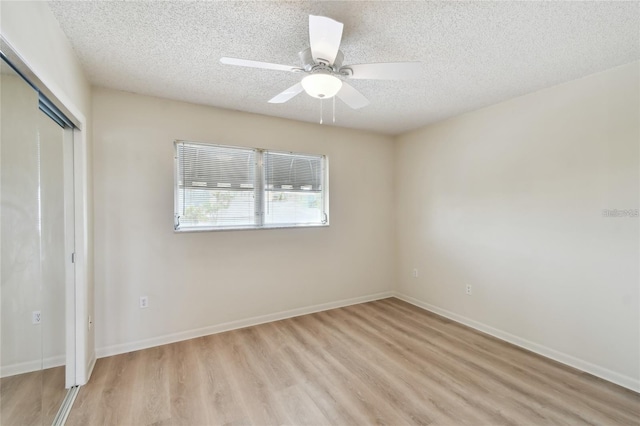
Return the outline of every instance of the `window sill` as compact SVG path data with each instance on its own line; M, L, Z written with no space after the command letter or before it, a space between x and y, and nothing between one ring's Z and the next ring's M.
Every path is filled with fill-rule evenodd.
M331 225L328 223L326 224L313 224L291 225L271 225L258 227L252 226L227 227L223 228L196 228L178 229L174 229L174 233L178 234L185 233L211 232L230 231L241 231L262 230L285 229L314 228L321 228L328 227Z

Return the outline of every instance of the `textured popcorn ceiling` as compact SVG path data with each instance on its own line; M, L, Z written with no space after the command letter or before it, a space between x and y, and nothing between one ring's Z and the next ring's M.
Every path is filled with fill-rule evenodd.
M351 80L351 84L372 102L367 108L354 111L336 99L336 125L396 134L504 100L640 59L640 2L182 2L77 2L53 1L50 7L77 53L92 84L143 94L316 123L320 117L320 101L303 93L287 103L279 105L266 103L270 98L299 81L300 75L284 72L236 67L220 64L219 57L226 56L299 66L297 52L308 47L308 14L331 17L345 24L342 45L346 64L369 62L424 61L422 75L417 81L373 81ZM331 101L324 101L325 123L330 121Z

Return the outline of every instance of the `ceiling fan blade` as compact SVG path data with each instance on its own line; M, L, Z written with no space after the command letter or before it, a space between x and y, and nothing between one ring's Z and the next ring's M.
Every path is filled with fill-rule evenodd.
M237 58L221 57L220 62L224 64L256 68L283 71L296 71L301 69L298 67L276 64L264 62L242 59Z
M368 79L391 80L403 80L420 78L422 62L395 62L393 63L374 63L350 65L344 67L352 70L354 73L348 77L354 79Z
M302 83L298 83L291 87L280 93L268 101L270 103L283 103L288 101L300 93L304 90L301 84Z
M358 109L362 108L366 106L370 103L367 98L349 84L344 81L340 90L336 96L342 100L346 104L350 107L354 109Z
M309 37L311 50L313 59L317 62L322 61L326 62L330 65L333 65L340 46L343 29L343 24L327 17L319 16L309 15Z

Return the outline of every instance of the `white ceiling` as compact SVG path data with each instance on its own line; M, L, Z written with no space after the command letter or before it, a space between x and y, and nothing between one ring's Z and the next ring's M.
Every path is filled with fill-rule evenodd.
M396 134L510 98L640 59L640 2L240 2L160 2L52 1L50 7L77 53L91 82L95 85L143 94L316 123L320 117L320 101L303 93L287 103L279 105L266 103L270 98L299 81L300 74L220 65L220 57L227 56L299 66L298 52L308 47L308 14L328 16L345 24L342 46L346 64L401 61L424 61L422 77L415 81L349 81L372 102L366 108L354 111L336 100L336 125L391 134ZM331 101L325 101L325 123L329 115Z

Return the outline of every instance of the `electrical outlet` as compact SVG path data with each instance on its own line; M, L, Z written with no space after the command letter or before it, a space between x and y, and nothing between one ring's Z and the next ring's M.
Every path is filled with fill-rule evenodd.
M472 286L470 285L466 285L466 294L468 295L472 295Z
M418 278L418 269L416 268L414 268L412 274L414 278Z
M33 311L32 314L32 324L37 325L35 324L40 324L42 320L41 313L40 311Z
M146 296L141 296L139 302L140 309L141 308L146 308L149 306L148 297Z

